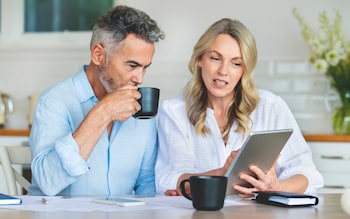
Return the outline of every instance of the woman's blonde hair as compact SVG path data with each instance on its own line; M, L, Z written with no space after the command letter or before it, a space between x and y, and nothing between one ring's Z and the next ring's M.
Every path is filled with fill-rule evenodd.
M199 135L205 135L210 131L205 123L208 100L207 89L202 79L201 70L198 66L198 62L214 42L216 38L219 34L227 34L236 40L240 47L243 61L244 74L232 92L234 92L234 99L230 104L226 113L228 120L223 133L223 137L227 137L234 122L237 122L237 132L242 132L245 136L250 130L250 120L249 116L256 107L259 101L259 99L253 78L254 74L254 70L257 62L257 50L254 36L240 21L227 18L223 18L212 24L200 38L194 47L192 55L188 65L189 69L192 74L192 78L185 87L184 91L184 95L187 108L187 114L190 121Z

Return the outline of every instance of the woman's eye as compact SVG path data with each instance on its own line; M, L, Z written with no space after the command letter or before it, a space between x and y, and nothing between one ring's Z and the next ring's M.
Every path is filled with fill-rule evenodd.
M220 60L219 57L215 57L213 56L209 58L212 60L216 60L214 61Z

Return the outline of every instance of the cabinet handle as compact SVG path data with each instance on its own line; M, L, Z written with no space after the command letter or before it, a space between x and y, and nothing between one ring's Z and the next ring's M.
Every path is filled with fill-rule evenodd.
M327 159L340 160L350 160L350 157L348 155L340 156L333 156L321 155L322 160L323 159Z
M337 189L345 189L345 186L337 185L324 185L324 188Z

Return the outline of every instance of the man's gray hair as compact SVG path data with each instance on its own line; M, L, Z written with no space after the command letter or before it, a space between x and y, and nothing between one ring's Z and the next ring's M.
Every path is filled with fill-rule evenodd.
M122 41L126 38L128 34L134 34L141 39L153 43L165 38L165 34L158 26L155 20L151 19L149 15L142 11L126 6L116 6L110 10L104 15L99 18L94 25L90 45L90 50L96 43L101 43L105 47L107 51L112 51L111 49L115 48L118 43Z

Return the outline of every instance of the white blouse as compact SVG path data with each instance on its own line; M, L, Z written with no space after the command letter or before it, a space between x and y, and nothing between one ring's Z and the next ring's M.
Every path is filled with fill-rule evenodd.
M157 192L162 194L169 189L175 189L179 177L184 173L197 173L219 168L223 166L227 158L233 150L237 150L241 147L244 140L241 133L234 132L238 124L234 124L229 134L227 144L225 145L222 137L212 109L207 109L206 125L212 131L204 136L197 135L194 128L190 123L186 114L185 102L181 96L173 99L164 101L159 109L158 122L159 147L155 170ZM263 90L259 90L260 101L255 110L251 113L250 117L252 124L251 131L256 131L280 129L293 128L293 133L282 151L277 163L276 171L279 179L285 179L297 174L302 174L308 178L308 187L305 193L313 193L318 188L323 187L323 178L314 165L310 148L304 138L292 113L286 103L278 96L268 91Z

